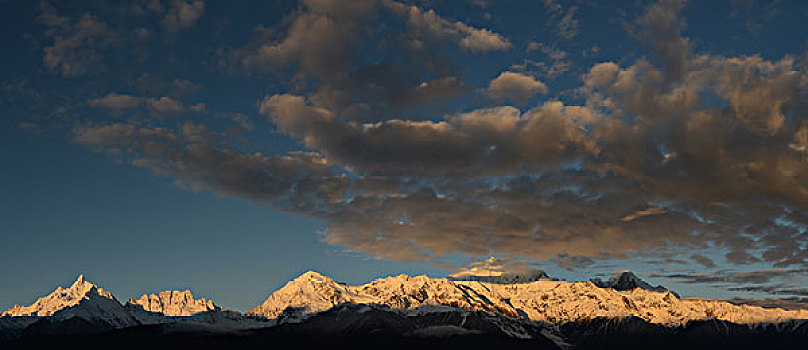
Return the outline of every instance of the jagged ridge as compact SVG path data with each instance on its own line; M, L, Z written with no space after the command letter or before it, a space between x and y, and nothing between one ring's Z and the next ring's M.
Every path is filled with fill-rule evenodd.
M455 307L473 311L480 311L527 319L538 322L560 323L584 321L599 318L637 317L647 322L671 326L680 326L692 321L713 318L741 324L782 322L793 319L808 319L808 310L767 309L755 306L737 305L722 301L702 299L680 299L669 291L657 291L638 288L621 291L609 288L601 288L591 282L537 281L528 283L504 284L475 281L453 281L448 279L419 276L413 277L405 275L384 278L362 285L353 286L337 283L332 279L310 270L274 293L261 305L249 311L248 314L273 319L283 315L291 320L300 319L344 303L381 305L403 312L423 312L432 308Z
M265 326L267 322L258 322L246 319L238 312L225 310L215 305L211 300L195 299L190 291L167 291L132 299L124 306L109 292L85 280L84 275L80 275L69 288L58 287L52 293L39 299L29 306L16 305L3 313L0 319L0 333L10 334L12 338L18 336L25 330L38 329L37 332L49 333L51 329L80 327L83 332L95 330L100 331L122 328L144 324L155 324L183 322L216 324L225 328L244 328Z
M635 276L622 274L611 284L621 290L599 287L591 282L574 282L542 280L525 283L504 284L402 275L382 278L366 284L353 286L339 283L312 270L288 283L244 316L237 312L222 309L206 299L195 299L189 291L168 291L133 299L124 307L109 293L80 277L68 288L59 288L29 306L16 306L3 313L7 328L16 331L42 318L61 321L77 318L114 328L120 328L140 324L155 324L185 322L216 324L239 328L264 327L277 323L298 322L312 315L346 304L379 306L394 312L416 315L460 310L498 315L530 322L562 324L604 318L611 319L634 317L650 323L676 327L697 320L716 319L740 324L777 323L795 319L808 319L808 310L769 309L706 299L680 299L670 292L651 289ZM639 288L626 289L626 283ZM256 317L273 322L259 322Z
M83 300L96 296L114 300L114 296L108 292L85 280L84 275L79 275L76 281L68 288L59 287L47 296L40 298L30 306L23 306L17 305L6 311L1 316L10 316L14 317L25 316L53 316L57 311L77 305Z
M206 300L205 298L195 299L193 295L188 289L184 291L164 291L157 294L144 294L138 299L131 298L126 305L133 307L138 307L148 312L159 313L166 316L191 316L199 313L213 311L222 310L210 300Z
M52 293L39 299L33 304L29 306L22 306L16 305L2 314L2 316L17 317L28 317L32 325L41 318L47 317L50 322L62 322L73 319L81 319L91 324L104 328L120 328L139 324L123 307L112 294L85 280L83 275L79 275L76 281L68 288L59 287Z
M590 279L594 284L601 288L609 288L621 291L631 290L637 288L658 292L668 292L669 290L659 285L653 286L644 281L630 271L625 270L616 272L611 276L609 280L604 281L599 278ZM676 292L671 291L675 296L680 297Z

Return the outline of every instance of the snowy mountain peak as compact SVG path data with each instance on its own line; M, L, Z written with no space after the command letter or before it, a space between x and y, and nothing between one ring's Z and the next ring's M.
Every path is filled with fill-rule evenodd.
M333 282L333 279L330 278L315 271L311 270L309 270L301 275L294 280L297 281L305 281L326 282Z
M716 319L739 323L780 322L792 319L808 319L808 310L792 311L746 306L737 306L723 301L682 299L661 287L652 287L630 272L622 271L608 281L573 282L540 280L527 283L493 283L481 281L462 281L422 276L411 277L406 275L382 278L363 285L342 285L322 275L305 274L272 294L263 304L251 310L248 314L285 322L295 322L342 304L355 304L376 305L407 314L418 314L432 310L456 309L497 314L540 322L559 323L586 321L598 318L615 318L636 317L651 323L670 325L682 325L695 320Z
M621 270L613 273L609 280L614 281L625 280L638 281L644 283L638 276L631 271L629 270Z
M607 283L611 285L616 289L625 289L640 288L647 289L652 286L646 282L642 280L632 272L628 270L624 270L620 271L617 271L612 274Z
M159 313L165 316L190 316L204 312L220 310L220 308L214 304L212 300L200 299L195 299L193 295L188 289L184 291L164 291L157 294L143 295L138 299L130 299L127 304L128 308L138 307L145 311Z
M343 300L342 296L344 291L343 287L332 279L314 271L308 271L287 283L280 289L275 292L261 305L250 310L247 315L262 316L268 318L274 318L278 317L285 312L292 310L296 310L306 314L325 310L335 305L339 301Z
M23 316L50 317L58 322L74 318L80 318L93 324L101 325L105 327L122 327L137 324L137 322L123 307L112 294L87 281L83 275L79 275L76 281L68 288L57 287L52 293L39 299L30 306L22 306L16 305L2 314L2 316L18 317Z
M668 292L668 289L661 286L653 286L637 276L632 272L628 270L615 271L608 281L604 281L599 278L595 278L590 281L600 288L609 288L621 291L625 291L637 288L658 292ZM679 296L675 293L673 294L678 296Z
M72 307L78 304L83 300L89 299L93 297L101 297L114 300L114 297L108 292L85 280L84 275L79 275L76 281L68 288L58 287L50 294L37 300L36 302L29 306L24 306L16 305L2 314L2 316L51 316L55 313L66 308Z

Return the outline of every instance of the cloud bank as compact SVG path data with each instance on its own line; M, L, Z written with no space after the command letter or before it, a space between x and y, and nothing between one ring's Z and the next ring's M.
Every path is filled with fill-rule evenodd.
M328 225L320 234L326 242L385 259L433 261L455 254L486 256L492 252L520 258L556 261L577 268L598 259L626 257L661 250L686 252L692 261L710 269L716 262L693 250L719 249L728 263L760 262L782 267L808 264L808 151L808 120L805 115L808 80L803 63L794 55L771 60L756 56L727 57L694 52L688 38L682 36L681 1L663 1L650 5L639 20L639 36L651 53L628 64L608 61L590 66L575 91L582 103L564 103L552 97L521 109L504 104L460 111L426 108L438 101L447 104L470 90L452 56L498 54L512 47L506 35L442 17L433 10L393 1L356 1L345 7L328 0L307 0L275 30L280 35L264 36L227 54L240 70L278 74L290 71L296 86L285 93L269 93L259 101L260 115L273 124L276 131L300 143L300 151L273 155L239 150L207 126L189 120L177 128L157 127L144 122L86 123L74 129L75 141L171 178L184 186L269 203L283 210L320 219ZM491 99L523 105L549 90L542 82L521 73L505 72L481 88ZM170 101L111 94L89 101L91 105L121 110ZM559 21L566 22L559 35L574 38L578 26L570 24L576 10L569 10ZM384 14L401 20L397 29L383 29L377 19Z

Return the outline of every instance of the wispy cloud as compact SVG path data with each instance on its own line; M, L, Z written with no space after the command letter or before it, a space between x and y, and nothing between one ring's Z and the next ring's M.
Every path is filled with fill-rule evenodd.
M67 77L75 77L97 72L103 70L103 56L105 49L114 44L120 38L117 32L91 14L86 13L76 20L60 15L55 7L43 1L39 21L48 28L44 34L53 41L44 48L44 55L43 62L49 70Z
M578 34L579 30L579 22L575 17L578 7L574 6L570 6L565 9L561 1L555 0L545 0L544 3L545 10L551 14L550 19L555 22L557 35L562 39L566 39L567 40L575 38Z
M712 272L688 272L666 273L653 273L651 277L670 279L684 284L703 284L723 289L730 294L737 293L747 296L740 299L751 299L743 302L758 304L762 303L775 304L779 303L792 304L791 306L800 306L796 304L808 297L808 288L794 287L803 285L808 277L808 269L801 268L797 269L779 269L745 270L740 271L724 269ZM749 298L749 295L767 296L759 299Z
M206 109L204 104L200 103L188 106L179 101L169 97L165 96L157 98L141 97L111 92L101 97L89 100L87 104L94 107L101 107L114 112L119 113L124 111L145 108L156 116L161 117L183 114L184 113L195 113L204 112Z

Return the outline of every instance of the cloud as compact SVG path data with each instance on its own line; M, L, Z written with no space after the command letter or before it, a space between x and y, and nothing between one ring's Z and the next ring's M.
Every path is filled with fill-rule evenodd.
M483 53L493 51L505 51L511 47L511 43L503 36L490 30L474 28L461 22L452 22L439 16L432 10L424 10L416 6L403 4L392 0L385 0L382 4L396 14L406 19L407 24L410 28L411 34L417 37L428 37L448 39L455 41L460 47L474 53Z
M303 0L302 3L314 13L331 16L337 18L351 18L364 17L370 15L378 6L378 1L374 0L359 0L347 2L336 0Z
M205 104L198 104L185 107L181 102L168 97L160 97L159 99L147 100L146 103L157 115L161 116L185 113L190 112L201 112L205 111Z
M313 12L303 12L295 15L286 35L280 42L264 44L246 53L242 59L242 63L248 67L256 67L271 70L293 64L299 64L302 71L313 75L326 77L345 64L349 55L345 48L351 47L352 38L358 26L354 21L342 19L338 20L331 17ZM330 56L330 60L321 60L326 56Z
M306 202L320 198L323 193L334 193L346 179L329 173L329 163L316 153L292 152L286 155L266 156L258 152L249 154L215 146L211 139L212 134L203 126L186 122L179 131L155 127L140 127L127 123L85 125L73 130L73 137L76 142L114 157L151 170L160 175L174 177L178 184L194 190L209 188L222 195L235 196L257 201L275 201L279 207L289 206L301 211L308 206Z
M433 112L423 107L437 99L445 102L465 91L461 76L448 61L446 41L459 45L459 54L505 49L505 38L442 18L433 11L393 2L357 4L341 8L328 1L306 1L275 33L237 51L243 65L280 74L290 69L291 83L285 93L268 93L260 102L260 110L277 132L299 142L301 152L270 156L238 149L219 139L220 135L195 123L166 130L154 121L80 125L73 134L76 142L170 177L194 189L209 188L218 193L272 203L278 208L322 220L327 226L320 234L325 242L386 259L436 261L455 254L477 257L491 254L553 262L573 269L601 260L648 256L653 251L666 258L685 256L711 270L722 257L729 264L755 263L777 267L803 268L808 260L805 230L808 225L808 164L803 150L808 133L804 113L808 77L794 56L771 60L756 56L730 57L693 52L688 38L682 37L681 2L667 0L651 5L640 19L642 40L653 55L623 62L599 62L588 69L575 92L579 105L552 100L522 109L506 106ZM522 73L505 72L489 84L502 99L526 101L542 90L540 82ZM111 109L175 107L179 101L114 94L90 102ZM773 274L750 273L666 276L696 283L760 283ZM402 16L405 26L401 31L382 32L374 15L383 8ZM489 45L481 39L474 50L463 40L476 41L478 34L500 44ZM381 62L366 62L366 57L382 57ZM401 58L402 65L385 58L391 56ZM418 105L402 113L407 104Z
M494 1L492 0L469 0L468 2L475 6L482 8L485 8L491 5Z
M200 85L189 80L177 78L166 78L149 73L144 73L137 77L132 83L133 87L140 93L150 95L162 95L177 99L192 95L201 89Z
M248 70L289 76L289 90L293 91L295 85L310 79L317 81L305 95L312 104L357 121L377 121L390 118L394 115L424 108L431 110L447 110L450 103L472 91L461 79L462 72L456 62L450 59L448 53L453 50L465 55L508 49L511 44L503 35L445 19L434 11L389 0L351 2L352 6L343 6L344 2L329 0L315 1L303 1L299 10L292 13L280 25L265 31L258 31L258 38L244 47L235 49L223 55L225 61ZM397 22L402 25L387 25L380 18Z
M737 242L738 248L729 252L726 257L737 264L763 260L780 264L789 264L805 258L805 251L799 246L784 248L781 240L791 235L786 228L771 224L784 208L806 204L806 188L794 176L808 171L808 165L789 145L795 138L802 122L797 119L787 120L784 116L804 104L805 75L799 71L792 56L770 62L758 56L730 57L692 54L688 39L681 36L682 23L677 14L683 4L676 1L662 1L649 7L641 20L643 37L663 64L659 69L643 57L627 68L612 62L597 63L583 79L587 105L610 110L607 114L618 117L609 126L593 132L604 145L603 157L619 173L642 180L660 196L700 207L696 209L705 221L709 215L722 215L763 229L751 235L772 237L773 244L762 247L769 252L758 257L745 251L752 243L743 243L744 226L722 220L728 241ZM719 203L747 213L746 217L729 215L719 206L706 208L699 203ZM748 198L768 198L764 203L754 204ZM725 104L728 108L720 108L716 104Z
M502 73L496 78L491 80L488 87L485 92L491 98L498 101L509 100L521 105L526 104L532 97L538 93L546 94L549 91L546 85L530 76L519 73L506 71Z
M114 6L95 6L95 12L67 13L76 6L65 6L61 3L41 2L38 20L44 27L45 46L43 50L43 63L48 70L64 77L98 77L108 73L111 68L117 76L124 76L132 73L134 68L145 64L150 55L148 41L151 37L156 25L160 24L170 38L175 37L178 32L191 29L195 26L204 11L204 2L200 0L171 0L167 1L142 1L118 7ZM119 20L108 20L115 17Z
M379 15L393 8L409 9L410 6L391 2L381 7L379 1L356 1L350 6L343 6L345 2L320 0L322 1L304 1L300 10L293 12L279 27L270 29L281 34L260 36L249 45L233 50L225 56L244 69L289 75L290 86L307 79L313 79L318 82L306 96L318 107L326 108L356 120L380 120L399 110L425 107L438 107L461 96L470 90L458 77L456 65L445 58L445 38L424 37L410 29L387 26L380 22ZM433 19L444 20L432 12ZM464 28L471 34L471 27L458 26ZM413 8L417 14L421 9Z
M96 107L102 107L115 110L132 109L141 106L144 102L144 98L123 94L119 94L111 92L104 96L88 101L88 105Z
M594 264L596 262L591 258L583 256L571 256L566 253L561 253L556 257L552 259L559 267L571 270L582 268L585 268Z
M762 270L732 271L722 271L705 273L689 274L674 273L672 274L654 274L654 277L659 277L675 279L684 283L695 284L701 283L714 284L745 284L762 285L771 283L781 279L804 276L808 270L804 269L766 269Z
M482 247L496 246L507 252L535 258L551 258L550 252L592 258L669 245L717 246L727 248L726 259L739 264L760 261L782 264L804 264L806 253L793 229L775 224L773 219L790 211L803 220L806 189L793 175L806 173L806 164L790 145L800 140L801 121L783 119L784 109L799 106L805 79L791 58L770 62L754 56L737 58L691 54L687 38L681 37L680 2L663 1L648 8L642 20L646 40L664 65L660 69L643 57L626 68L610 61L594 65L583 78L582 91L587 107L550 102L523 113L504 107L447 115L432 121L392 119L376 123L356 124L341 118L339 113L307 103L304 97L274 95L265 100L261 109L282 131L299 140L309 149L321 151L332 161L361 174L387 174L397 192L396 177L406 173L432 185L424 195L387 197L374 208L361 208L383 218L407 205L430 207L446 217L437 223L426 213L409 213L407 230L397 227L378 241L377 235L388 230L382 221L346 215L325 231L331 242L363 251L383 251L383 244L406 244L416 257L434 256L456 251L472 254L487 254L464 243L470 241ZM478 187L487 176L498 178L495 183L510 185L510 181L498 177L523 171L542 179L526 182L522 192L532 194L536 200L520 200L499 195L503 190ZM558 187L571 189L567 197L540 191L550 178ZM714 109L709 102L716 99L726 101L729 109ZM494 227L471 236L462 227ZM619 188L626 198L620 205L609 191ZM607 248L606 238L620 237L621 246ZM572 223L555 219L575 217L577 212L586 219ZM565 162L579 162L575 171L563 170ZM522 212L521 208L547 212L549 216ZM531 246L529 237L539 237L542 247ZM563 212L548 210L548 206L567 209ZM497 225L509 221L511 230ZM708 267L707 259L693 258ZM435 197L444 192L454 196ZM659 203L649 209L647 202Z
M98 20L87 12L75 21L58 14L56 8L44 1L41 6L41 11L38 20L47 27L45 35L52 40L51 44L44 48L44 55L43 62L48 69L65 77L76 77L94 73L103 68L103 60L104 50L115 43L119 36L117 32L113 30L105 23Z
M638 194L632 194L630 182L619 186L620 178L604 192L601 175L571 170L556 175L547 174L539 178L524 176L498 180L481 178L460 182L448 175L431 181L406 175L366 175L346 177L328 158L316 153L295 154L292 158L245 153L219 146L196 127L183 127L181 132L118 123L109 125L90 125L77 129L74 134L77 142L168 176L192 188L208 187L221 194L272 202L281 209L305 214L325 221L329 224L322 234L325 241L383 258L405 260L429 260L455 253L477 256L499 251L534 259L549 259L560 254L575 257L569 261L579 264L606 253L618 256L634 250L656 245L661 238L682 242L697 241L680 222L680 215L668 214L653 221L626 224L618 219L637 206ZM300 123L328 122L329 114L314 110ZM570 175L578 178L580 188L560 189ZM287 132L297 132L297 123L291 123ZM661 225L669 230L648 230ZM511 128L501 124L502 132Z
M625 69L618 69L615 63L602 63L593 67L585 77L585 86L591 89L588 103L610 109L612 115L634 115L640 122L633 124L617 121L597 132L599 140L609 145L603 154L626 175L641 177L670 197L711 197L715 202L753 195L770 196L789 201L797 199L793 196L806 190L792 175L808 170L797 153L788 147L798 133L800 122L794 119L789 126L784 120L785 111L802 103L796 93L804 88L792 60L787 58L777 62L764 61L757 57L738 58L702 57L688 63L692 68L682 72L683 84L667 85L664 73L642 60ZM702 96L710 96L728 103L729 110L704 109ZM653 129L660 125L667 125L667 129ZM797 191L783 192L786 187ZM753 70L764 73L750 75ZM737 85L742 80L748 84Z
M187 113L198 113L206 111L204 103L186 106L181 102L168 97L152 98L135 96L111 92L106 95L98 98L89 100L87 104L94 107L101 107L117 113L127 110L142 108L149 110L157 116L163 117Z
M175 35L181 30L189 29L196 25L197 22L204 12L205 8L204 0L194 0L190 1L186 0L171 0L171 1L162 20L162 24L166 31L171 35ZM158 9L162 10L161 5Z
M808 272L805 268L792 268L790 269L772 269L736 271L724 269L712 272L688 273L654 273L653 277L673 279L681 283L692 284L703 284L723 288L728 295L733 296L735 302L758 305L766 305L770 307L804 307L804 302L808 293L808 289L799 287L805 285Z
M394 119L376 123L359 124L347 122L328 110L309 105L303 97L284 94L269 96L261 104L261 113L267 115L279 130L300 141L309 148L319 150L335 161L366 171L423 172L443 173L449 171L467 171L473 169L492 174L500 174L517 169L522 166L538 169L586 154L598 153L597 147L579 125L598 119L597 114L584 108L568 107L556 101L533 109L523 114L513 107L500 107L447 116L445 120L435 122Z
M665 69L664 73L667 79L679 80L688 63L688 58L691 53L690 40L680 34L684 26L678 15L685 5L685 0L662 0L648 7L638 23L643 27L639 35L650 47L662 62Z
M453 76L434 79L423 82L417 86L403 93L400 99L391 99L392 104L397 107L428 104L432 101L441 101L450 100L455 97L459 97L469 90L465 83Z
M567 39L572 39L578 35L578 30L579 24L578 20L574 18L577 8L573 6L569 8L559 22L558 27L558 34L560 38Z
M579 21L574 17L578 9L576 6L571 6L565 11L561 2L554 0L544 0L544 8L551 14L551 20L557 21L556 26L556 34L562 39L567 39L567 40L575 38L578 34L579 26Z
M695 254L690 257L690 260L691 259L697 263L707 268L714 268L717 266L714 261L706 257L701 255Z
M524 59L523 63L512 65L511 69L516 71L529 73L536 76L543 76L549 79L554 79L563 74L569 71L572 66L572 62L568 59L568 53L560 49L554 45L550 45L536 42L531 42L527 45L526 52L529 54L536 51L543 53L545 57L544 61L539 61L531 59Z
M626 216L621 219L622 221L627 222L633 221L647 216L654 215L663 214L667 212L667 208L656 206L651 203L652 205L645 209L639 210L631 214Z
M466 267L457 269L449 275L450 278L460 280L467 280L490 281L500 282L519 281L548 280L552 279L543 270L535 268L535 265L528 261L504 258L489 257L488 259L474 260L468 263Z
M744 305L751 305L769 308L778 308L790 310L808 309L808 298L792 297L787 298L779 298L775 299L771 298L763 299L739 298L735 298L726 300L735 304Z
M227 120L233 123L239 127L242 131L250 132L254 131L254 125L248 116L244 114L240 113L228 113L224 114L218 114L214 116L217 118Z

